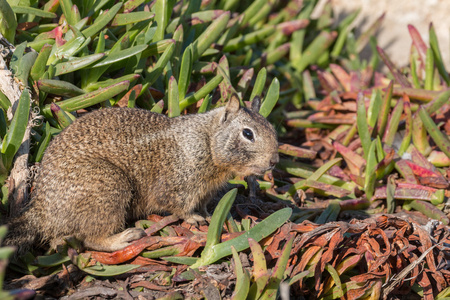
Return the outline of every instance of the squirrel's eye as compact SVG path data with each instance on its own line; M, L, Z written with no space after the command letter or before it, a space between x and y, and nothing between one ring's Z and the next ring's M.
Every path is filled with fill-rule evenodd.
M242 133L245 138L253 142L254 142L254 135L252 130L247 128L246 128L244 129L243 129Z

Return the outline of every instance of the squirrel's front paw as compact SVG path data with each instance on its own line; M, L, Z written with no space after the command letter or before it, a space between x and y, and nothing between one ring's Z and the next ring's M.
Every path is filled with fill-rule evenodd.
M185 218L185 221L190 224L195 226L200 225L205 225L206 223L206 221L204 217L198 214L192 214Z

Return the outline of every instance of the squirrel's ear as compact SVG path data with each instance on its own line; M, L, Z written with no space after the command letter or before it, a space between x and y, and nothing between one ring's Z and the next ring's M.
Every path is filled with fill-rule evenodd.
M227 104L225 108L225 111L222 117L222 122L225 122L226 120L233 119L234 117L234 115L236 115L240 108L240 104L238 96L236 94L232 94L230 99Z
M252 101L251 104L251 110L256 113L260 113L259 112L261 105L261 100L259 96L255 96Z
M238 96L236 94L232 94L231 97L226 106L226 111L228 114L232 113L236 113L238 112L240 108L240 104Z

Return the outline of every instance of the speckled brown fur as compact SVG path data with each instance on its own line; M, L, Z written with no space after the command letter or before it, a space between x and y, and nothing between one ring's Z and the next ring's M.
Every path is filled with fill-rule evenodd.
M278 160L276 133L271 125L257 112L260 103L256 99L252 109L240 108L236 96L225 106L206 113L172 118L139 109L118 108L97 110L78 119L55 138L46 150L30 203L19 218L12 220L5 244L18 246L22 252L37 243L49 243L53 248L66 236L74 236L83 241L86 247L97 250L112 251L122 249L145 234L143 230L136 228L124 229L127 221L134 220L149 213L170 212L191 222L200 221L204 218L193 212L198 209L203 210L211 197L234 175L245 175L260 174L273 167ZM245 138L242 132L244 128L252 129L254 141Z

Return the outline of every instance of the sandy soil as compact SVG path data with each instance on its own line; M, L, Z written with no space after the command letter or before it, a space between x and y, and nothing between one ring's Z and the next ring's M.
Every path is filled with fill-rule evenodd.
M342 19L351 12L361 7L361 12L359 16L355 21L356 33L360 33L366 29L377 18L385 11L386 14L383 26L378 35L378 40L379 44L389 55L394 62L399 66L405 66L408 62L411 39L407 27L408 24L412 24L418 29L426 43L428 43L428 29L430 22L433 22L447 68L450 68L450 56L449 52L450 36L450 1L446 0L338 0L331 0L333 8L338 20Z

